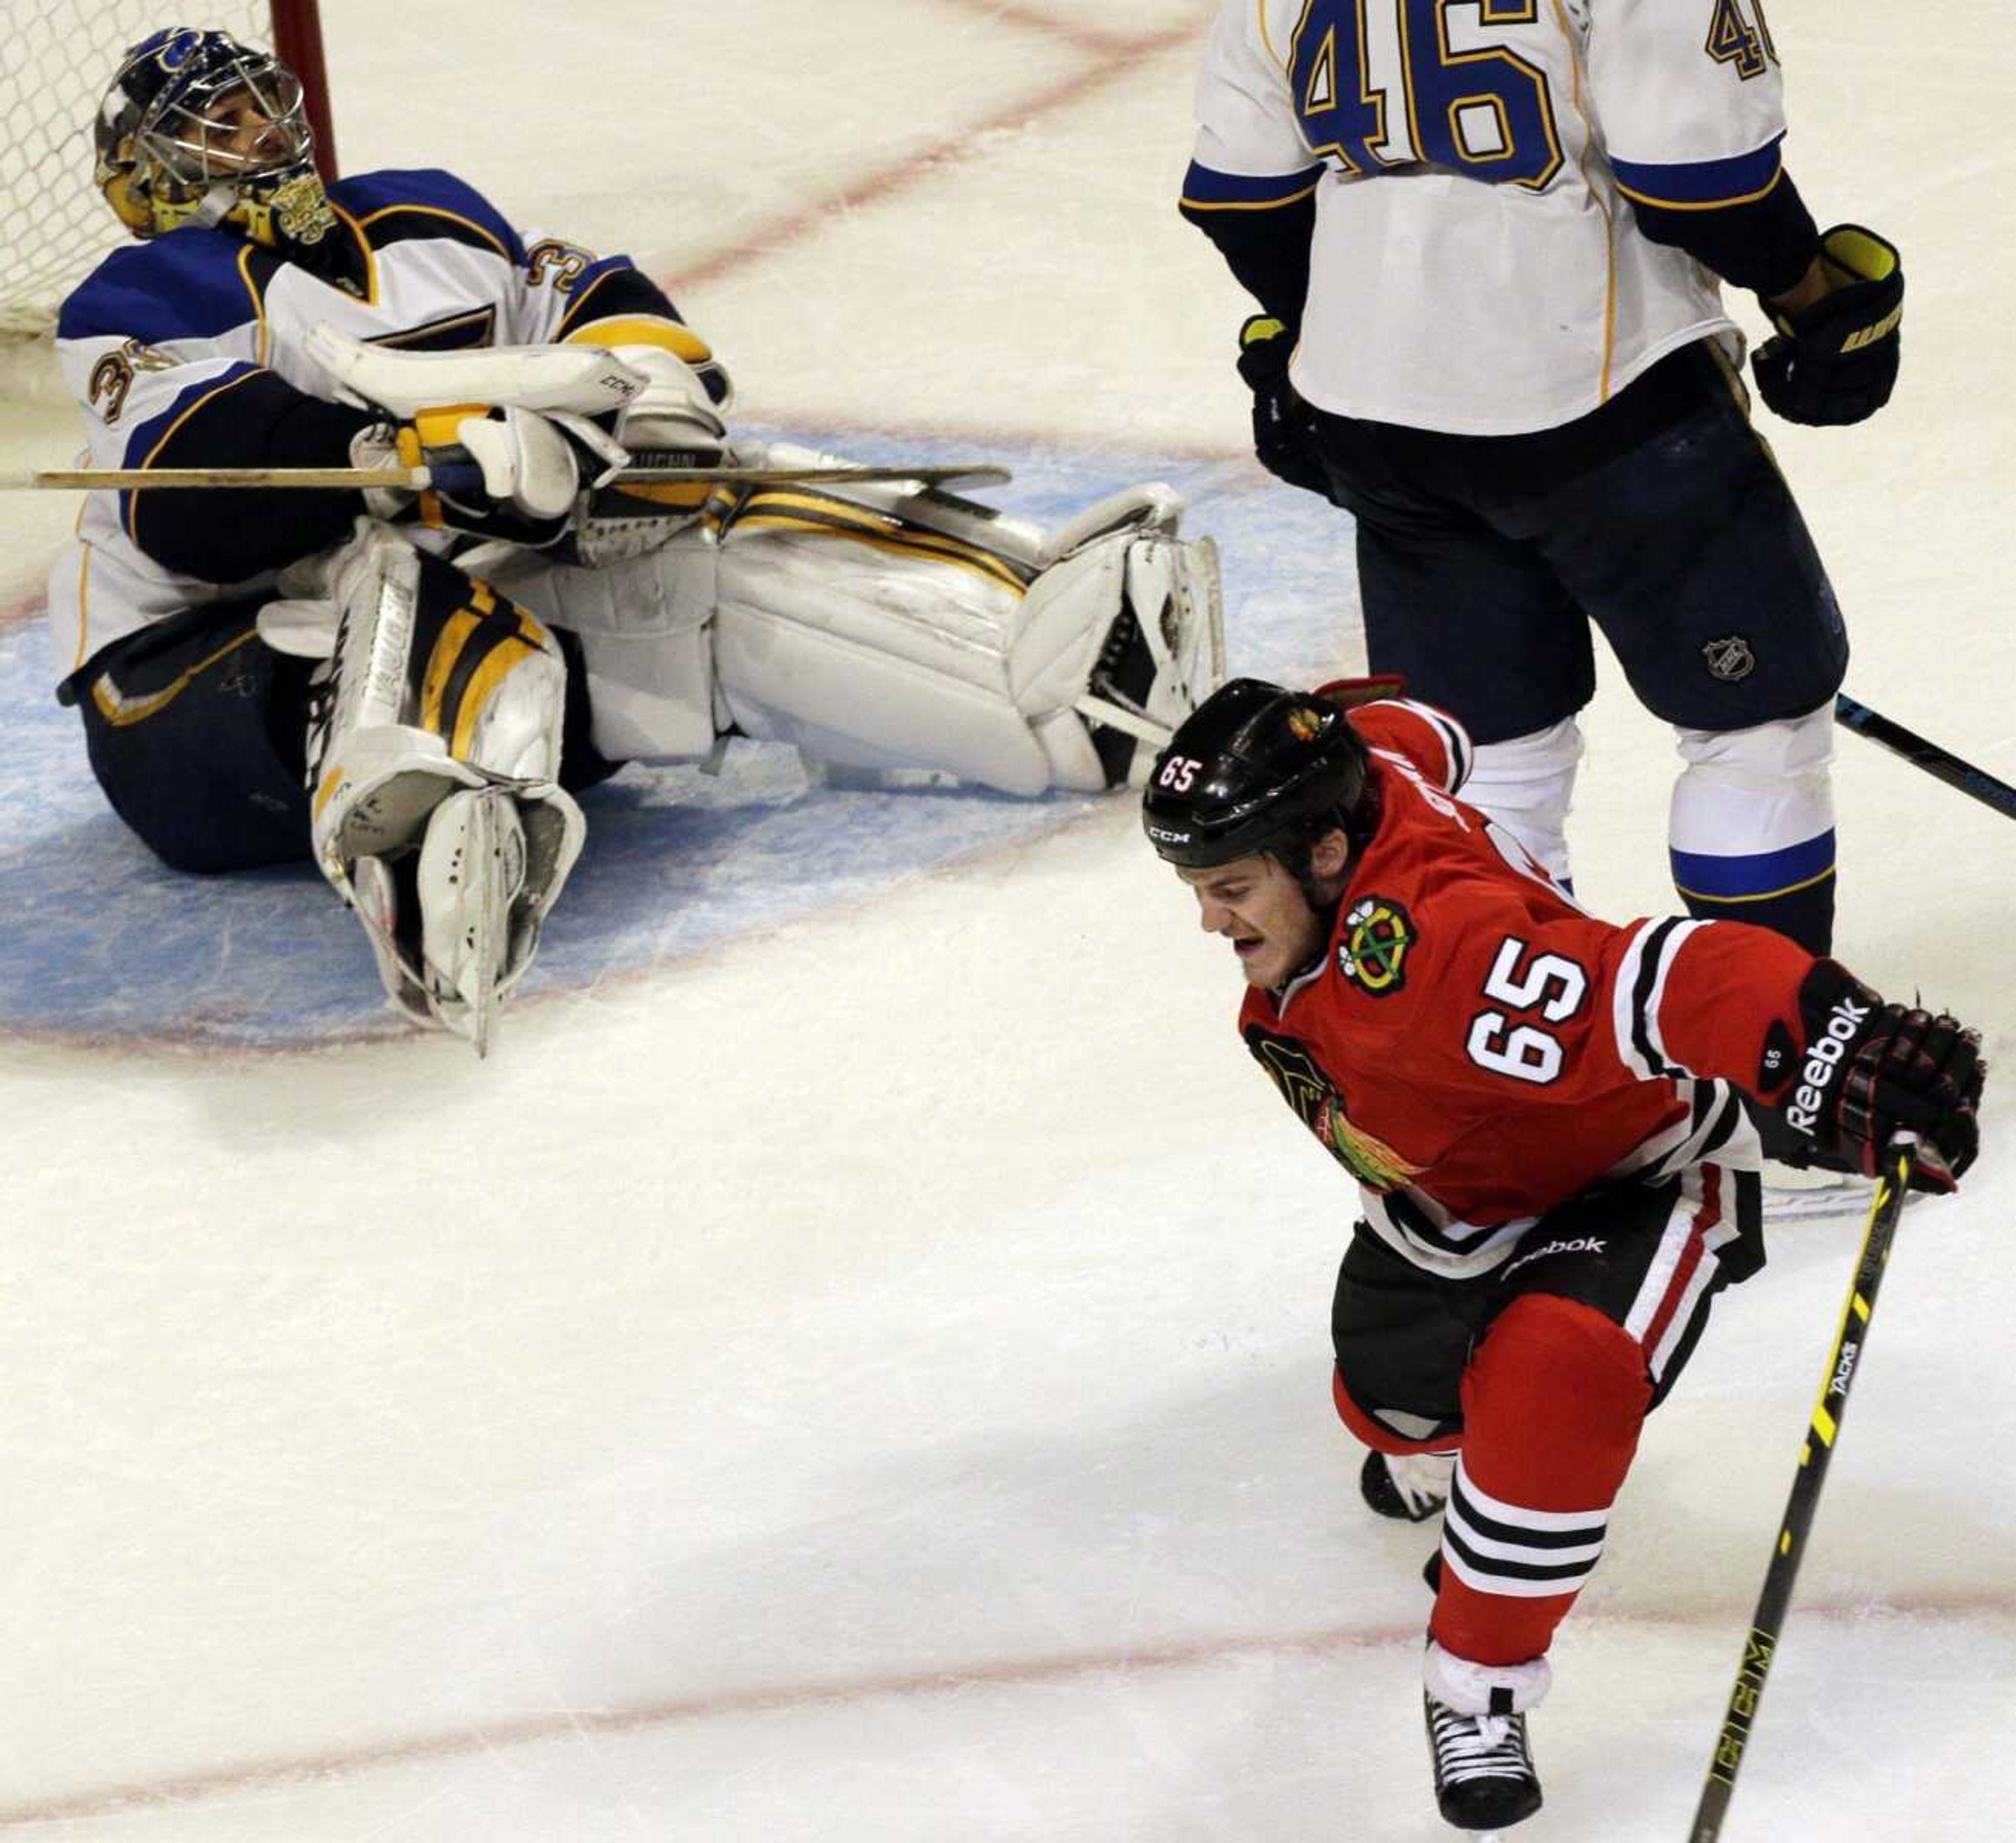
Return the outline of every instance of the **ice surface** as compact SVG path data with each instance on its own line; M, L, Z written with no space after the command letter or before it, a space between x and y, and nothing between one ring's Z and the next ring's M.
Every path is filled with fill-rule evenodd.
M1435 1838L1417 1689L1425 1532L1372 1523L1327 1400L1327 1304L1349 1201L1231 1035L1237 974L1116 803L843 794L756 751L719 783L631 774L608 790L531 1002L508 1014L496 1055L385 1027L358 930L304 878L175 885L97 807L31 616L0 615L0 1829L31 1839L734 1840ZM723 351L758 422L864 455L1003 453L1018 470L1004 502L1048 514L1148 473L1182 484L1226 549L1235 664L1280 672L1359 662L1346 531L1251 466L1229 351L1242 302L1170 201L1186 159L1196 0L743 0L735 7L343 2L325 9L346 164L456 165L527 223L639 254ZM1726 1838L1972 1838L2016 1816L2005 1747L2016 1694L2016 1410L1998 1379L2016 1319L2005 1100L1968 1195L1909 1213ZM1867 0L1779 0L1771 23L1793 73L1791 161L1814 210L1893 234L1911 275L1904 387L1864 430L1771 432L1849 607L1857 696L2014 779L2005 535L2015 466L2001 361L2014 53L1986 0L1947 0L1935 25ZM1602 1568L1557 1648L1557 1689L1532 1724L1549 1805L1519 1838L1677 1843L1692 1807L1853 1258L1856 1222L1789 1222L1648 1431ZM1985 1024L1991 1061L2012 1066L2011 827L1877 750L1843 739L1843 955L1881 987L1923 991ZM1573 833L1585 896L1617 916L1662 909L1665 738L1607 686ZM5 505L0 609L24 605L72 510L53 497ZM70 451L62 416L9 415L8 465Z

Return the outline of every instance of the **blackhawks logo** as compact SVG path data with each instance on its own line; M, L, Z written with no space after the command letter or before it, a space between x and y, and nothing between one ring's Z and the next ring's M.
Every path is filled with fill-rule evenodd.
M1389 899L1372 895L1357 902L1346 915L1337 951L1337 967L1342 976L1372 996L1383 997L1404 988L1406 958L1417 938L1416 930L1402 907Z
M1381 1194L1405 1187L1423 1172L1391 1146L1352 1122L1341 1093L1304 1046L1294 1039L1274 1036L1255 1026L1247 1031L1247 1045L1293 1109L1325 1147L1360 1184Z

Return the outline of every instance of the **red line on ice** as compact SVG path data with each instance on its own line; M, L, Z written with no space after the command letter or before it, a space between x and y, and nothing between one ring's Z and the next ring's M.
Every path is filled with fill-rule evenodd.
M585 1735L620 1736L695 1722L757 1717L882 1697L955 1694L985 1688L1008 1689L1210 1666L1246 1657L1334 1654L1368 1647L1419 1647L1419 1625L1384 1628L1327 1627L1297 1632L1228 1636L995 1660L936 1669L880 1673L677 1697L615 1710L564 1710L317 1753L286 1756L131 1783L0 1808L0 1828L110 1817L254 1792L266 1792L405 1765L448 1761ZM1872 1607L1863 1600L1802 1603L1799 1618L1862 1622L1874 1614L1919 1618L2007 1620L2016 1610L2006 1596L1932 1593ZM1742 1607L1705 1605L1688 1614L1582 1614L1577 1629L1606 1626L1726 1628L1733 1658L1747 1601ZM1706 1689L1719 1693L1726 1684L1720 1676Z

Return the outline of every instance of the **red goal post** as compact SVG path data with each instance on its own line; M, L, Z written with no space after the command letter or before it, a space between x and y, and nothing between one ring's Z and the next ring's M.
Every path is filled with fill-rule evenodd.
M325 177L333 178L335 146L317 0L211 0L193 9L164 0L0 0L0 117L8 123L8 146L0 166L0 340L31 339L50 331L61 299L125 234L92 185L94 117L126 49L164 26L188 23L229 31L248 42L272 48L301 75Z

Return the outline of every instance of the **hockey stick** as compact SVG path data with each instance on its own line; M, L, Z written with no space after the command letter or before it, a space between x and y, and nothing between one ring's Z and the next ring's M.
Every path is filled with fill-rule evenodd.
M1690 1832L1690 1843L1716 1843L1733 1792L1748 1737L1761 1698L1861 1353L1867 1341L1879 1287L1915 1162L1915 1143L1901 1139L1890 1148L1873 1200L1854 1277L1802 1455L1717 1742Z
M205 488L393 489L422 492L434 484L427 468L218 468L83 470L0 472L0 491L54 489ZM756 487L906 482L935 488L959 481L974 484L1001 484L1012 479L1010 470L996 464L972 463L926 466L816 466L806 467L625 468L607 484L627 485L707 484Z
M1836 695L1834 718L1840 725L1888 748L1940 780L2007 816L2016 819L2016 788L1989 775L1844 693Z

